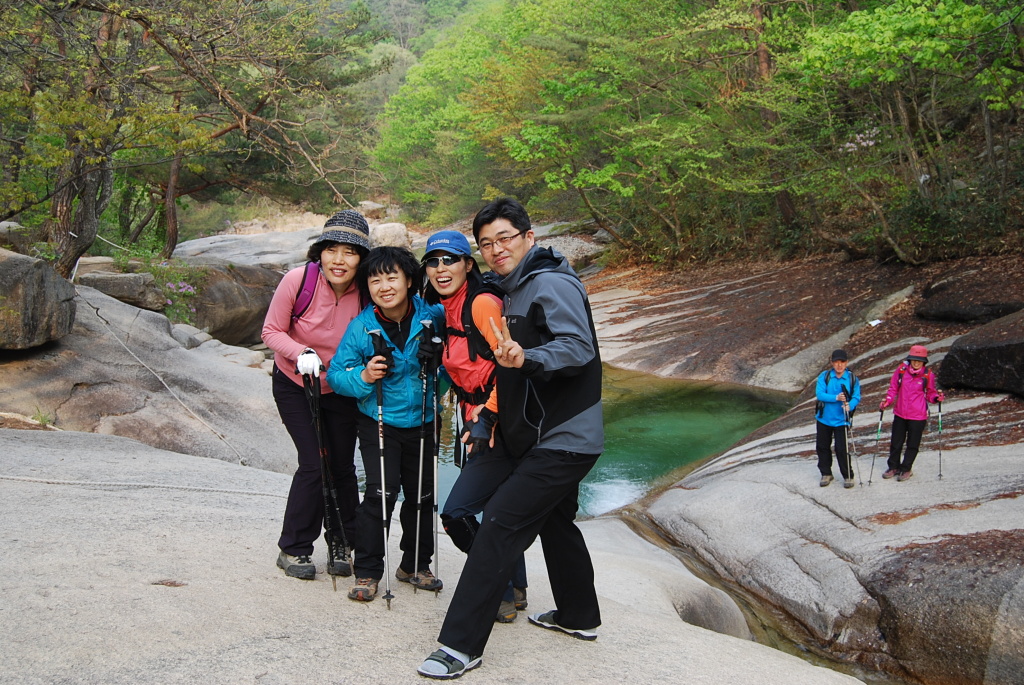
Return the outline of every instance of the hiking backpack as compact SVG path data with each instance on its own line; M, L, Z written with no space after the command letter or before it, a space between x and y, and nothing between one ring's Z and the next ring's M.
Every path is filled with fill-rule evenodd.
M472 305L477 296L484 294L492 294L503 300L505 293L500 287L498 276L492 272L487 272L483 277L482 283L479 289L466 297L461 314L462 331L449 326L445 329L447 335L467 338L470 361L476 361L477 357L482 357L488 361L494 362L494 354L482 332L476 328L472 315Z
M852 379L852 383L849 387L841 386L848 399L852 399L854 391L857 389L859 381L855 375L850 371L850 376ZM815 418L821 418L825 404L819 400L815 404ZM825 384L828 385L829 378L828 374L835 374L831 368L825 371ZM854 409L849 412L851 417L855 413L856 409Z

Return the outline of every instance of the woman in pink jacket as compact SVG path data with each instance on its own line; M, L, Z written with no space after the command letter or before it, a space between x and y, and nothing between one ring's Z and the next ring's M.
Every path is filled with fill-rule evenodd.
M307 257L315 283L307 282L305 265L287 272L274 293L262 331L262 339L275 354L271 386L281 419L296 446L298 467L294 474L284 514L277 564L288 576L312 581L317 571L312 559L314 543L320 536L326 514L318 436L303 385L303 375L320 386L320 411L327 461L336 490L341 521L330 518L335 536L328 544L337 553L326 571L335 576L350 576L350 550L355 533L355 509L358 504L358 486L354 458L357 409L355 399L335 394L327 383L323 364L331 360L349 323L363 307L355 277L360 263L369 251L369 227L363 216L354 210L342 210L326 221L323 232L309 247Z
M894 477L901 482L912 477L912 467L918 452L928 417L927 403L943 402L944 395L936 389L934 374L927 368L927 349L921 345L915 345L910 348L908 356L893 373L888 391L880 406L881 411L895 404L887 472L882 475L886 480ZM900 456L906 441L906 451L901 462Z

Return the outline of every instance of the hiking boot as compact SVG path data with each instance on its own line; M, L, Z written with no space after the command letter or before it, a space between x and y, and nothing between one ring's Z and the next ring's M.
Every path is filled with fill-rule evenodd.
M527 598L527 592L526 588L513 588L515 608L520 611L526 609L528 605Z
M898 476L901 473L896 469L887 469L883 474L883 479L890 479Z
M912 471L905 471L898 474L896 478L898 482L902 482L910 479L913 475Z
M552 610L542 614L536 614L528 616L528 620L535 625L549 629L563 632L572 636L578 639L590 641L597 639L596 628L592 629L572 629L561 626L555 620L555 616L558 610Z
M334 576L348 577L352 575L353 571L351 552L347 547L340 547L341 558L333 560L333 562L329 561L327 565L327 573Z
M290 556L281 550L277 559L277 566L285 571L287 576L308 580L314 580L316 573L316 568L309 555Z
M826 487L831 484L834 479L832 475L823 475L819 483L819 487Z
M495 621L499 623L511 623L516 620L518 612L514 601L502 601L500 605L496 616Z
M396 577L400 582L411 583L415 588L431 591L439 591L443 588L443 584L441 580L435 577L429 569L425 569L413 574L405 571L400 567L396 571Z
M855 482L853 478L852 477L850 478L845 478L844 481L844 488L849 489L854 487L855 486Z
M468 655L468 662L464 662L460 659L448 653L443 648L437 650L430 655L416 671L421 675L429 678L440 679L451 679L460 677L464 673L481 665L481 657Z
M370 602L375 598L378 588L378 580L373 578L357 578L356 583L348 593L348 598L356 601L365 602Z

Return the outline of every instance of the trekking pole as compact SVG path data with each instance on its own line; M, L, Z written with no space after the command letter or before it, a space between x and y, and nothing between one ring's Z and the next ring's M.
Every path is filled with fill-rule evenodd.
M846 425L844 428L844 443L846 450L847 472L852 476L851 439L852 424L847 403L842 403ZM858 471L860 470L858 463Z
M938 403L938 446L939 468L938 478L941 480L943 476L942 473L942 443L941 439L942 431L942 404L940 400Z
M305 373L302 377L305 392L312 416L314 429L317 437L321 467L322 491L324 502L323 522L328 552L328 569L333 568L336 561L343 561L347 558L351 570L353 570L351 558L346 554L349 547L343 524L335 486L328 460L328 454L323 437L323 427L321 409L321 388L319 379ZM332 506L340 528L342 549L339 555L337 548L338 541L333 529ZM329 571L335 593L337 590L337 576Z
M419 574L419 558L422 504L426 429L427 399L428 391L428 361L421 359L419 378L422 382L419 467L416 510L416 523L414 565L413 574ZM425 339L432 332L432 321L428 319L420 322L424 329L423 335ZM414 594L418 591L417 583L412 582Z
M880 437L884 413L884 409L881 409L876 435L876 449L872 456L872 463L869 475L869 487L872 483L873 473L873 469L879 446Z
M433 471L433 490L432 505L433 509L434 561L434 575L435 579L439 578L439 548L438 525L438 467L441 431L439 416L440 412L440 399L438 395L439 386L438 373L442 361L443 347L443 341L436 336L431 339L434 345L433 374L433 414L434 430ZM440 588L435 590L435 597L439 596Z
M378 435L381 482L381 502L382 510L381 514L384 548L384 570L385 592L383 596L390 611L393 596L390 589L390 570L388 544L389 520L387 509L387 495L385 461L383 409L383 379L378 379L375 383L376 388ZM369 332L374 348L374 356L384 356L386 360L390 360L390 349L384 341L381 332L378 330Z

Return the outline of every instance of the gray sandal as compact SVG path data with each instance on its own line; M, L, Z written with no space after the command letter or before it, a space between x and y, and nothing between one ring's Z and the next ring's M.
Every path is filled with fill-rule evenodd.
M432 653L417 670L418 674L432 679L451 679L460 677L464 673L481 665L482 657L471 657L469 663L465 663L443 650L439 649Z

